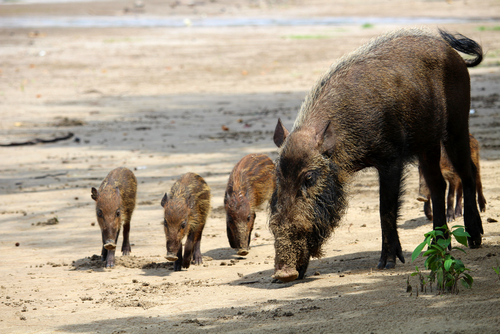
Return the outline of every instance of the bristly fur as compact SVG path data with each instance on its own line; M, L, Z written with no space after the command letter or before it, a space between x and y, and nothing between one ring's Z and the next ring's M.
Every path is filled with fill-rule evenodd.
M320 194L315 197L314 202L314 215L313 232L309 236L308 244L311 250L311 256L318 258L324 256L321 247L325 241L329 238L334 229L338 226L347 206L345 184L339 178L340 172L337 167L330 161L329 163L330 177L326 178ZM331 204L336 202L336 206Z

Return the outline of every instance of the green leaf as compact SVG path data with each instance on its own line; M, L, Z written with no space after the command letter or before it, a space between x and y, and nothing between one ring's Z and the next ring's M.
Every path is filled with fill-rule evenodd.
M435 231L435 236L434 240L435 239L438 237L444 237L444 233L441 231Z
M467 247L467 237L461 236L455 236L455 238L457 241L458 242L464 246Z
M447 239L441 239L437 240L437 244L443 249L447 249L451 242L451 239L449 238Z
M426 251L423 255L424 256L428 256L432 254L440 253L440 251L435 249L430 249Z
M446 271L449 271L452 266L453 265L455 261L452 259L447 259L444 263L444 267Z
M464 276L470 284L471 286L473 282L474 281L472 277L470 277L472 276L466 273L463 274Z
M469 274L465 273L464 272L464 277L462 277L462 284L467 288L471 288L473 283L473 279Z
M455 259L455 269L458 270L464 270L465 268L465 267L462 261L457 259L456 261Z
M416 247L412 254L412 262L416 261L415 260L420 254L422 250L425 247L426 243L425 241L424 241Z

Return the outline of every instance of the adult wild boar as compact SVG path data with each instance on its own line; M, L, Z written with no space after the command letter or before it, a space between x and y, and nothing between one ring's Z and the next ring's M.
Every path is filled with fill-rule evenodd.
M475 198L476 190L475 176L476 170L470 156L468 120L470 101L470 81L467 67L477 66L482 61L482 49L477 43L461 35L454 36L440 29L439 35L421 29L403 29L383 35L336 62L320 79L305 99L290 133L279 120L274 133L274 142L280 149L276 164L276 188L270 202L270 228L275 238L275 278L286 281L303 278L311 256L320 257L322 245L339 222L347 206L346 187L352 174L367 167L375 167L379 176L380 215L382 231L382 249L378 268L394 268L397 257L404 262L397 230L397 218L401 199L403 170L406 163L417 157L431 192L435 228L446 224L444 199L446 184L439 168L441 141L455 169L462 179L464 193L466 230L471 236L468 240L471 249L481 245L482 225ZM454 50L476 56L466 61Z
M448 222L454 221L456 217L462 217L462 201L463 193L462 184L459 176L454 169L445 151L444 147L441 147L441 153L440 166L443 176L448 183L448 188L446 217ZM486 209L486 200L483 193L480 170L479 143L471 134L469 136L471 155L472 160L476 168L476 183L477 199L480 210L483 213ZM430 201L431 195L424 178L420 166L419 168L419 195L416 200L424 202L424 213L429 220L433 220L431 205Z
M243 256L248 255L251 237L256 215L255 210L269 201L275 186L274 164L270 158L264 154L249 154L242 158L235 166L230 174L224 198L224 203L226 214L227 235L231 248L236 249L238 255Z

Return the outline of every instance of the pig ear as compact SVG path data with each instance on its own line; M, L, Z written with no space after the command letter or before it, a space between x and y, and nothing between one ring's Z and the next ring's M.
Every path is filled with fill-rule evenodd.
M166 203L167 203L168 199L167 193L165 193L161 201L161 206L164 207L165 207Z
M331 121L328 121L327 125L317 133L316 138L318 150L319 150L321 154L325 154L325 153L330 156L333 152L334 147L336 142L335 137L333 126L331 125Z
M99 194L97 190L95 189L97 188L92 187L91 192L91 198L96 201L97 201Z
M286 138L289 134L289 132L283 125L280 118L279 117L275 130L273 138L274 142L275 143L277 147L281 147Z

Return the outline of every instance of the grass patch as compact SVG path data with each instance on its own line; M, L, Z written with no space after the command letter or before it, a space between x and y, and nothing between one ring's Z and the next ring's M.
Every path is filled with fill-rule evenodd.
M362 26L363 29L370 29L374 27L374 25L370 23L364 23Z
M492 26L494 27L488 26L480 26L476 28L479 31L500 31L500 26Z

